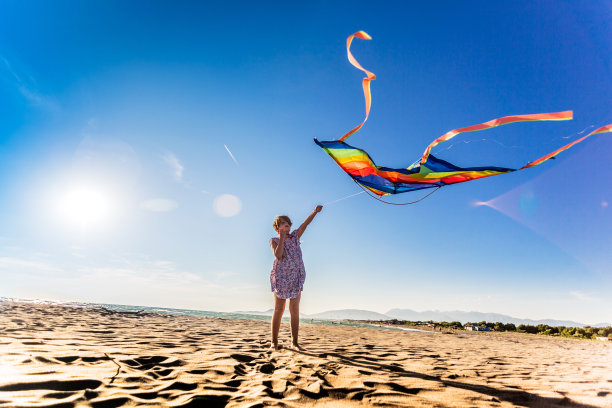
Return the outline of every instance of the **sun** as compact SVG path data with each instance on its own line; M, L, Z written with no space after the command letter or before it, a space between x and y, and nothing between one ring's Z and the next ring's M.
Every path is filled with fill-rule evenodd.
M110 196L101 189L88 186L80 186L69 189L59 197L58 204L58 211L64 220L68 221L84 229L101 225L109 219L112 211L112 201Z

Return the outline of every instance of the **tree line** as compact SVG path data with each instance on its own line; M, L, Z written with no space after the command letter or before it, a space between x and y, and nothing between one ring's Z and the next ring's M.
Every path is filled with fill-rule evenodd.
M466 323L482 327L486 327L493 331L502 332L518 332L534 334L590 339L594 339L598 337L608 337L612 336L612 326L602 327L595 327L587 326L581 327L551 326L546 324L532 325L521 324L517 326L512 323L490 322L482 321L477 323ZM460 321L446 322L422 321L408 321L394 319L388 322L395 325L408 325L413 326L426 325L457 330L465 330L464 326Z

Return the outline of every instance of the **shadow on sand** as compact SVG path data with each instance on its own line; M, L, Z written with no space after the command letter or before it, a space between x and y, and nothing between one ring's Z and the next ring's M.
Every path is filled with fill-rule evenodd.
M597 406L578 403L566 397L555 398L553 397L545 397L532 393L518 389L498 388L485 385L474 384L457 381L412 371L406 370L398 365L382 364L370 361L365 361L357 357L353 357L333 352L315 353L308 351L304 351L292 350L293 352L313 357L327 359L331 362L334 362L355 367L393 374L406 377L416 378L424 380L438 382L446 386L472 391L482 394L501 401L505 401L519 406L532 407L561 407L590 408L597 408ZM406 388L398 384L390 384L395 391L410 394L414 394L418 393L419 389Z

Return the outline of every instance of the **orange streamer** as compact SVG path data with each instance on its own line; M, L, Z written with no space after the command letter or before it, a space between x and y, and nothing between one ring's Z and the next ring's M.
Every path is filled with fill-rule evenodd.
M432 148L440 143L448 140L461 133L482 130L512 123L528 121L540 121L563 120L571 120L573 116L573 111L564 111L564 112L532 114L508 116L491 120L483 123L449 131L432 142L426 149L421 159L420 163L422 165L426 162Z
M555 156L559 153L570 148L572 146L582 141L590 136L595 134L599 134L608 132L612 132L612 124L610 124L599 128L583 137L560 148L542 157L523 166L520 170L527 169L536 166L549 159Z
M371 105L371 99L370 82L376 78L375 74L363 68L350 52L350 47L352 42L355 37L365 40L371 40L371 38L365 31L358 31L347 38L347 53L350 63L357 68L363 71L366 75L362 82L362 85L365 99L366 115L364 121L341 137L338 141L343 141L359 130L366 122L369 116Z

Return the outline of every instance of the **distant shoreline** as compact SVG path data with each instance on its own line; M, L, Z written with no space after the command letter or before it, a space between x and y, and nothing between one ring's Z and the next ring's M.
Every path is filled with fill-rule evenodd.
M366 319L338 319L305 315L299 320L304 324L362 327L384 330L407 330L424 333L429 332L465 334L505 333L528 334L535 334L594 340L601 340L612 336L612 327L570 326L553 326L544 324L534 325L515 325L511 323L503 324L499 322L480 322L475 324L485 323L489 327L489 331L467 331L460 322L413 321L401 319L376 320ZM197 316L262 321L269 321L271 316L265 313L251 312L220 312L190 309L185 309L131 305L79 302L66 302L43 300L34 300L0 297L0 303L7 302L85 307L101 307L115 310L133 312L139 311L177 315ZM283 318L283 322L288 320L288 311ZM502 325L504 329L496 329L495 325Z
M57 306L81 308L93 309L100 308L112 311L131 313L150 313L166 315L204 317L210 318L229 319L270 322L271 316L259 314L220 312L190 309L183 309L129 305L97 303L77 302L68 302L4 298L0 298L0 306L4 303ZM390 326L351 320L326 319L306 317L301 317L301 323L306 324L330 326L337 326L358 327L382 330L403 330L402 328ZM287 312L283 318L283 322L289 322L289 313ZM413 330L415 331L426 332L425 330Z

